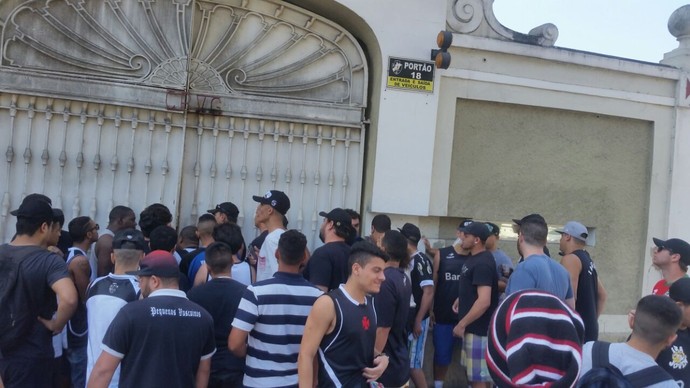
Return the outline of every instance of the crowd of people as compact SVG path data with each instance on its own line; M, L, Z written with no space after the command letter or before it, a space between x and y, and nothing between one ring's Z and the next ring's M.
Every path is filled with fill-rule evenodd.
M274 190L253 198L257 205L253 220L260 235L248 243L237 223L239 209L230 202L221 203L200 217L197 223L174 230L171 211L162 204L151 204L138 215L129 207L117 206L111 210L107 227L102 229L91 217L79 216L65 224L64 214L44 194L29 194L11 214L17 218L15 238L0 247L0 375L2 387L409 387L428 387L423 367L427 337L433 341L433 387L442 387L450 367L462 371L471 387L556 386L616 386L682 387L690 382L687 352L690 345L690 279L686 274L690 259L690 244L680 239L654 239L653 263L664 276L628 315L632 335L624 343L599 342L598 319L605 307L607 294L587 249L588 228L573 220L558 229L560 261L552 258L546 246L548 225L539 213L513 220L520 257L517 264L497 246L501 230L495 223L466 220L457 227L455 244L434 250L412 222L393 229L389 216L380 213L372 219L370 236L360 237L360 215L354 210L337 208L321 212L320 247L309 253L306 236L288 226L289 197L282 191ZM461 348L461 360L453 360L454 349Z

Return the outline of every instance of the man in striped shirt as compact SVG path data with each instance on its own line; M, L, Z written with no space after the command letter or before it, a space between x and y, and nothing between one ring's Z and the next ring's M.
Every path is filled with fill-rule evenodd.
M302 277L298 270L306 258L306 237L295 229L281 233L277 249L278 270L273 277L256 283L248 287L243 296L232 324L233 328L228 339L228 347L238 357L247 356L243 386L248 387L298 387L297 362L301 339L306 321L313 304L322 292Z

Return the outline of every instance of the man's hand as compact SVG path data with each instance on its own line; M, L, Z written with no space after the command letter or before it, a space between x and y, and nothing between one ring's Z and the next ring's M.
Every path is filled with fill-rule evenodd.
M419 337L421 335L422 331L422 325L420 320L416 319L415 320L413 329L413 333L412 333L415 339Z
M43 318L39 316L38 319L52 334L53 335L57 335L61 333L63 329L64 326L59 326L55 319L48 320Z
M453 328L453 335L456 337L463 338L464 336L465 331L465 327L459 323Z
M374 367L370 368L363 368L363 375L367 380L367 382L373 382L377 380L384 372L388 365L389 359L387 355L381 355L373 359Z

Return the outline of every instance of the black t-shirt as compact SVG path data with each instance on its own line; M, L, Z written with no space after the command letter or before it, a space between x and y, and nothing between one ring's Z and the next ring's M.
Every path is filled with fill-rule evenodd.
M326 287L329 291L337 288L342 284L346 282L348 275L348 263L351 247L343 241L328 243L316 249L311 256L303 273L304 277L314 285Z
M120 387L176 387L185 388L194 386L196 374L200 360L212 356L215 350L214 329L213 319L207 311L197 304L186 299L180 290L157 290L147 298L127 304L118 313L109 327L103 339L104 350L114 356L122 358L121 364Z
M374 302L378 323L377 327L386 327L390 329L384 351L389 357L389 364L382 376L377 381L386 386L401 386L409 380L409 352L407 346L407 334L406 325L410 308L409 303L411 292L410 280L401 268L389 267L384 270L385 280L381 286L380 292L374 297Z
M455 300L458 296L460 273L463 265L469 256L457 253L453 246L439 249L439 266L437 274L437 281L435 285L434 306L435 323L446 324L458 324L457 314L452 311L452 306Z
M678 336L671 346L662 351L657 358L657 364L663 368L667 372L678 382L680 387L690 385L690 367L688 358L690 354L690 328L683 330L678 330L677 333Z
M491 316L496 308L498 303L498 289L496 268L495 261L492 254L488 251L483 251L475 255L469 256L462 268L459 285L459 306L458 319L461 320L467 314L478 297L477 290L478 286L487 286L491 287L491 305L480 317L466 327L466 333L470 333L481 336L487 336L488 328Z
M44 249L31 255L21 261L19 268L19 276L23 276L23 282L29 303L27 307L35 317L40 316L50 320L57 309L57 298L51 287L56 282L64 278L69 278L69 273L65 262L59 255L47 253ZM10 351L5 351L3 357L8 358L40 359L44 358L51 359L55 356L52 344L52 333L36 319L32 324L31 330L24 341L16 348ZM17 252L28 249L28 247L8 245L8 253Z
M228 278L215 278L206 283L193 288L188 293L188 298L201 306L209 312L213 318L215 327L216 352L212 359L211 376L220 376L230 373L243 373L245 362L244 358L235 357L229 350L227 344L228 338L237 309L246 288L242 283Z
M585 329L585 337L584 342L595 341L598 339L598 322L597 311L598 289L598 275L594 263L587 252L583 250L577 250L573 252L580 260L581 264L581 270L578 279L578 286L576 298L576 310L580 315L584 323Z
M419 310L424 287L433 286L433 273L432 262L427 255L421 252L417 252L411 257L410 268L410 276L412 284L412 294L415 305L414 316ZM427 312L424 317L425 318L429 316L429 312Z

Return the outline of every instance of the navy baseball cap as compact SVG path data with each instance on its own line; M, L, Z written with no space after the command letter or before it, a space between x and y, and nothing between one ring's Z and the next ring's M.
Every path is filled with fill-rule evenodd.
M290 207L290 201L288 197L284 192L276 190L270 190L263 195L265 196L252 196L253 200L259 203L264 204L268 204L280 213L280 214L285 215Z

